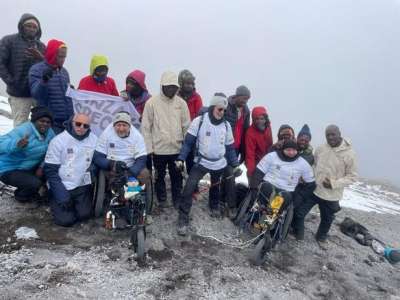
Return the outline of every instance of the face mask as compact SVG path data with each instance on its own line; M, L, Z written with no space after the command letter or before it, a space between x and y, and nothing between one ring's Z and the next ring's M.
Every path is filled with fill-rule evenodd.
M107 76L106 75L98 76L97 75L93 77L95 81L99 83L103 83L106 79Z
M139 85L135 84L136 85L132 85L130 89L129 93L133 98L137 98L141 96L143 91L143 90Z
M263 124L256 124L257 129L261 130L259 131L264 131L266 128L266 124L265 123Z

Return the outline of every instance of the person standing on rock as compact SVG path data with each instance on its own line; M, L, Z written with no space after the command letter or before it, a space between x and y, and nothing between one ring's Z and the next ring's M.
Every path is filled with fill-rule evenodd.
M339 200L342 200L344 188L354 182L357 178L356 163L356 155L349 141L341 137L340 129L335 125L329 125L325 131L327 143L317 148L314 155L315 160L314 165L314 169L316 180L316 188L311 197L306 198L303 204L295 210L293 226L295 231L295 235L298 240L304 240L304 218L313 207L318 204L320 212L321 220L316 235L316 240L322 245L326 245L328 233L336 213L340 210Z
M115 96L119 96L118 90L117 90L115 82L113 78L107 76L109 68L108 65L108 60L106 56L100 55L94 55L91 60L90 67L90 75L86 76L87 77L82 78L79 84L78 89L111 95Z
M29 81L31 94L36 99L38 103L47 107L52 112L54 120L52 125L55 132L57 134L63 131L65 126L62 124L74 115L72 99L66 96L66 92L70 83L69 72L63 67L67 53L67 48L64 42L53 39L48 42L45 54L45 61L36 64L32 66L29 72Z
M183 164L191 150L195 148L195 153L194 164L185 185L182 196L182 200L179 206L178 231L179 236L188 234L189 216L192 204L192 195L198 184L205 174L209 173L211 178L211 185L216 187L210 190L209 195L209 205L211 212L211 216L216 218L221 217L220 203L220 195L219 191L221 180L224 170L228 165L234 170L233 174L239 176L242 171L238 168L239 164L234 146L234 141L232 131L229 123L224 119L224 115L228 102L225 96L215 94L211 100L207 113L195 118L191 124L185 137L185 141L176 162L177 169L183 169Z
M187 130L190 124L190 116L187 104L182 98L177 95L179 88L178 76L174 73L168 71L162 74L161 81L161 90L159 95L153 96L146 103L142 117L141 130L146 144L147 152L153 156L154 167L156 172L155 179L155 185L158 204L161 208L167 207L167 197L165 179L167 166L171 182L171 186L172 202L176 208L180 201L183 179L182 172L177 171L175 167L175 161L178 157Z
M178 94L181 98L185 100L188 106L189 111L190 115L190 120L192 121L198 116L203 105L201 96L198 94L195 88L195 78L193 74L188 70L183 70L179 73L178 80L180 88ZM191 169L194 164L193 159L194 161L194 151L190 151L186 159L186 165L187 173L189 174ZM194 192L196 196L198 193L198 186Z
M91 216L92 206L92 180L91 176L92 158L95 150L97 138L90 130L90 120L88 116L83 114L77 114L66 123L66 130L55 137L50 144L45 159L44 172L48 181L50 206L55 224L62 226L71 226L77 222L87 219Z
M249 128L246 133L245 140L245 144L246 152L245 162L247 170L247 175L250 179L254 172L259 161L267 154L268 150L272 145L273 141L272 136L272 131L270 121L265 107L260 106L258 107L254 107L252 111L252 124Z
M31 120L20 125L7 134L0 137L0 180L6 184L17 188L14 193L15 199L20 202L25 202L39 199L38 191L43 184L43 175L42 164L49 144L51 140L55 135L51 128L52 116L48 109L42 106L37 106L31 109Z
M36 106L36 101L32 98L28 80L28 73L31 66L43 59L43 55L45 51L45 46L40 40L42 32L39 20L33 14L23 14L18 24L18 33L5 36L0 40L0 76L7 86L7 92L9 95L9 102L12 114L14 128L28 120L31 107Z

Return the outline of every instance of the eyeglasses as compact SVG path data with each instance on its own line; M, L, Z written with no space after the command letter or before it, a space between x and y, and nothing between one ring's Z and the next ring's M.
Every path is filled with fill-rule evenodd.
M74 122L75 126L78 127L83 127L84 129L88 129L91 127L89 126L91 125L80 122Z

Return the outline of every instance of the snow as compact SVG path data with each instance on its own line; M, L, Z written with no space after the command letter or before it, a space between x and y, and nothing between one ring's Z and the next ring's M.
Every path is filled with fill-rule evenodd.
M39 237L35 229L28 227L26 227L22 226L24 227L19 227L15 232L17 239L23 239L27 240L32 239L38 239Z
M0 114L0 135L5 134L12 130L13 128L13 124L12 120ZM2 96L0 96L0 110L4 110L8 112L11 112L11 109L9 105L6 97Z

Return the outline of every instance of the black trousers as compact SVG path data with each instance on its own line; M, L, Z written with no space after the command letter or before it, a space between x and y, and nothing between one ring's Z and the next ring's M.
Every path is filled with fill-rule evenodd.
M66 227L71 226L77 222L87 219L91 216L92 208L92 185L87 185L85 186L81 186L69 191L70 197L71 205L67 208L60 204L57 200L57 195L54 195L50 189L50 206L53 217L55 224Z
M156 173L155 178L155 186L157 198L159 202L163 202L167 200L166 186L165 182L166 170L168 168L171 184L171 189L172 199L173 203L179 203L181 197L183 177L181 172L177 171L175 165L175 161L179 154L171 155L159 155L153 154L153 162Z
M185 185L182 195L182 199L179 206L179 224L189 224L189 216L192 205L192 195L195 190L197 186L199 181L203 178L205 174L209 173L211 177L211 185L214 185L214 188L210 188L209 193L209 205L210 209L219 209L220 191L219 192L220 185L216 183L220 182L224 169L216 170L211 170L206 168L201 165L196 164L192 167L188 178Z
M8 171L4 173L0 176L0 180L6 184L17 188L14 193L16 201L25 202L38 199L38 191L43 183L39 178L34 175L34 171L12 170L14 171Z
M220 200L226 203L227 203L230 208L236 207L237 206L236 199L236 193L235 178L233 175L233 169L232 167L228 165L223 171L223 181L220 188L219 186L211 187L211 190L216 190L212 192L215 193L220 191L222 195Z
M315 205L319 206L321 220L319 225L318 230L316 235L317 239L321 239L323 240L327 238L327 235L334 220L335 214L340 210L339 201L331 201L325 200L320 198L313 193L310 197L306 198L302 204L295 209L294 214L293 226L295 231L300 234L304 235L304 220L306 216L309 212Z

